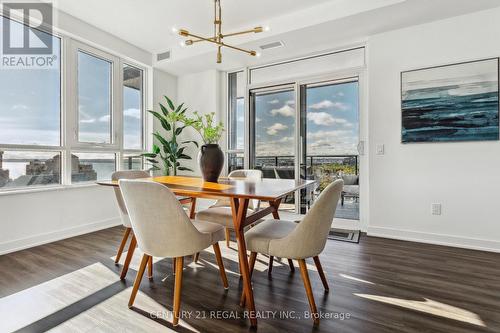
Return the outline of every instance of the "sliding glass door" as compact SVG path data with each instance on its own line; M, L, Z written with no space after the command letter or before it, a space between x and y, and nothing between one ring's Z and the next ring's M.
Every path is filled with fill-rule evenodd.
M304 178L317 180L318 186L313 193L302 193L300 212L305 212L309 206L311 200L310 196L318 195L327 185L337 179L344 179L345 188L336 213L337 218L359 220L359 156L358 152L359 136L359 86L357 78L343 80L300 85L301 117L300 125L301 149L300 159L301 173Z
M296 148L297 143L295 130L297 121L295 101L295 90L294 85L282 85L282 86L251 90L250 93L250 131L251 135L250 150L250 167L262 170L264 178L295 179L296 152ZM282 202L282 208L285 209L295 210L295 203L294 196L292 194Z
M329 81L297 82L293 84L251 89L249 93L250 101L250 167L262 170L265 178L296 179L308 179L317 181L317 186L289 196L282 204L282 208L302 213L306 213L312 203L325 187L336 179L344 179L345 186L336 214L337 218L359 220L359 155L358 151L359 137L359 88L358 77Z

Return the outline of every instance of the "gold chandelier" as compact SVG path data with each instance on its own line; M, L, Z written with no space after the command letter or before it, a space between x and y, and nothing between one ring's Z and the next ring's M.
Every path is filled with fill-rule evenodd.
M187 30L183 29L178 30L174 29L180 36L190 39L184 40L184 45L189 46L199 42L209 42L217 45L217 63L222 63L222 53L221 51L222 47L227 47L239 51L246 53L252 56L257 56L258 54L256 51L243 49L238 47L227 44L223 41L224 38L234 36L246 34L251 33L260 33L268 29L266 29L261 26L256 27L252 29L243 31L225 34L222 33L222 20L221 7L220 0L214 0L214 32L213 36L209 37L204 37L191 33Z

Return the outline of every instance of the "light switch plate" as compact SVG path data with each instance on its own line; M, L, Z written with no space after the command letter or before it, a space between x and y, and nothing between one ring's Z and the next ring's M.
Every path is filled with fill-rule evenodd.
M441 204L439 203L434 203L432 204L431 205L431 211L432 215L441 215Z
M377 144L376 147L376 154L379 155L384 155L385 153L385 148L384 144Z

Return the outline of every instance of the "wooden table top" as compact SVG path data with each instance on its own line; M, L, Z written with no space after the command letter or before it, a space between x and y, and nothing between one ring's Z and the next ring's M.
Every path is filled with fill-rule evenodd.
M275 200L283 197L292 192L310 186L317 181L311 180L271 179L251 180L243 178L239 179L220 177L218 183L209 182L205 182L202 178L185 176L161 176L157 177L143 178L146 180L163 184L170 188L176 195L180 195L194 197L205 197L209 198L218 197L228 197L266 200ZM110 181L98 181L98 185L111 186L118 186L118 181Z

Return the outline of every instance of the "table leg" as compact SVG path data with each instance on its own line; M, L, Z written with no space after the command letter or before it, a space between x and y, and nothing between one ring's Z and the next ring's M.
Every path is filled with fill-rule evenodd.
M244 238L244 224L246 219L246 215L249 203L249 199L243 199L231 198L231 204L234 224L236 235L240 265L240 274L242 275L243 283L243 293L245 293L247 302L246 303L252 327L257 327L257 321L253 293L251 282L245 239Z
M189 215L190 219L195 219L196 213L196 198L194 197L192 198L191 199L190 213ZM197 262L199 258L199 252L194 254L193 255L193 262Z
M279 213L278 210L281 203L281 199L279 199L275 201L271 201L270 200L269 205L273 207L273 211L272 214L274 219L280 219Z

